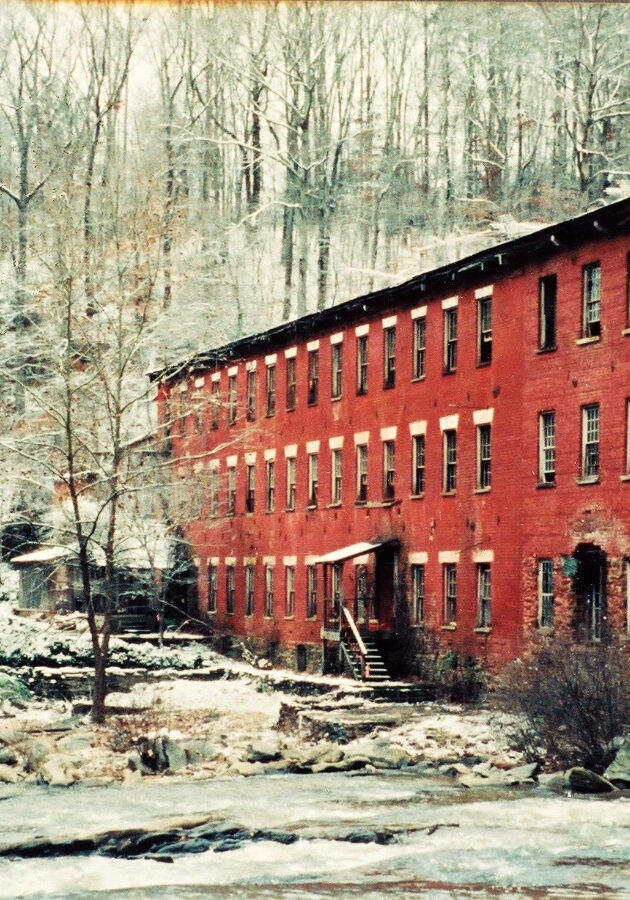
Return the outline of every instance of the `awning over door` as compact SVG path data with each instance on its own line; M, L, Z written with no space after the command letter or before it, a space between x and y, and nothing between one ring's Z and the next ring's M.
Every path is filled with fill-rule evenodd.
M349 545L345 547L332 551L317 558L315 562L325 564L341 562L362 555L375 552L390 541L376 541L368 542L364 541Z

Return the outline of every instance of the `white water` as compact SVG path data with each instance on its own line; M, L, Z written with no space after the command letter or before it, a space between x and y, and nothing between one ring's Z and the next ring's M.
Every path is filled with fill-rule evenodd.
M0 859L0 898L100 898L132 900L219 898L310 900L360 897L365 900L381 897L472 898L630 898L630 801L556 796L539 790L466 791L445 780L414 774L394 773L385 775L267 776L183 784L165 783L94 789L60 789L32 788L0 801L0 839L3 843L37 835L55 836L151 823L152 819L203 813L244 827L296 830L319 827L413 828L441 824L435 833L418 832L401 835L398 843L384 846L327 840L299 840L291 845L252 841L233 851L176 857L174 863L88 856L27 860Z

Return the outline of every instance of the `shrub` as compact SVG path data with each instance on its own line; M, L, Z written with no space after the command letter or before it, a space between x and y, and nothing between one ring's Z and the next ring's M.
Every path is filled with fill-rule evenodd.
M524 660L511 664L498 683L498 697L504 709L517 715L510 737L515 746L533 760L543 757L561 767L580 765L602 772L611 760L610 742L630 726L630 659L623 645L613 640L596 644L579 644L568 640L540 639Z

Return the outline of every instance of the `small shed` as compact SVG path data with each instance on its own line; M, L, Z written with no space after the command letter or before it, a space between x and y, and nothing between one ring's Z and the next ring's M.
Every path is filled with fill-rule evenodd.
M17 567L19 572L19 583L18 606L24 609L60 610L73 608L73 600L72 579L68 562L73 554L69 548L58 546L40 548L13 558L10 562Z

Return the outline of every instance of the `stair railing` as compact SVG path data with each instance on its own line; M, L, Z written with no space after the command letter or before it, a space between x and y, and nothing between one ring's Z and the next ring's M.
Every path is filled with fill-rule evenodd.
M358 629L354 619L350 611L345 604L341 603L341 610L346 623L344 630L349 631L351 638L350 643L354 645L358 652L362 678L369 676L369 667L367 663L367 649Z

